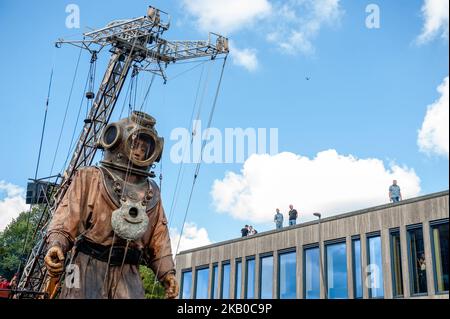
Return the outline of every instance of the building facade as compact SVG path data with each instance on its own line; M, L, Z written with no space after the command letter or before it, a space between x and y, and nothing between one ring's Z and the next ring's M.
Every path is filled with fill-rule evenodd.
M448 190L403 201L330 217L253 235L181 252L176 257L177 277L180 283L180 298L185 299L259 299L282 298L290 299L347 298L449 298L449 223Z

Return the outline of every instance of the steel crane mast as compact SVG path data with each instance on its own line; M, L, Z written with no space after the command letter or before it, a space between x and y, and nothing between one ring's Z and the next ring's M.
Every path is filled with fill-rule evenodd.
M136 67L138 71L147 71L160 76L166 81L165 69L169 64L182 60L195 59L203 57L215 58L219 55L226 55L229 51L227 38L210 32L207 40L197 41L170 41L162 38L163 33L170 28L170 17L166 13L149 5L146 16L130 19L113 21L103 28L84 33L82 40L70 41L60 39L54 44L58 47L64 44L74 45L90 52L94 57L106 48L110 48L111 56L97 93L73 152L69 165L65 170L60 184L56 188L54 195L50 198L46 198L42 215L35 234L37 241L28 258L18 285L19 297L36 296L45 288L47 276L43 258L46 251L45 236L47 227L53 211L55 211L69 186L74 173L81 167L91 165L98 148L97 143L101 133L109 121L129 71L132 66Z

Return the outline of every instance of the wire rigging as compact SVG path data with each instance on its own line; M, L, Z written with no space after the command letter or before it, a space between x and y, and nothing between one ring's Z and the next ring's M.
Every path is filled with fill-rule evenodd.
M201 165L203 156L203 151L206 144L206 140L203 140L200 155L200 159L197 164L193 180L187 205L179 238L175 254L176 255L178 251L182 236L185 224L189 209L194 189L200 170ZM217 102L218 97L223 77L224 69L226 64L227 56L226 56L223 63L219 80L216 90L212 107L209 117L207 127L207 131L209 131L216 108Z
M53 159L49 176L51 176L52 175L54 166L59 148L62 135L64 128L68 110L71 100L73 90L78 71L80 61L82 52L82 48L80 48L80 51L78 57L74 74L72 81L71 87L66 107L64 116L59 135L56 149L54 155Z
M73 148L75 147L74 142L76 131L81 113L82 108L85 97L85 93L88 86L88 84L91 88L91 86L90 82L92 77L91 75L92 69L91 67L86 78L85 84L80 102L76 120L72 134L71 139L69 146L67 155L61 171L62 172L66 166L71 154L73 153ZM90 89L89 88L90 92L94 92Z
M206 144L206 140L204 140L201 147L200 155L200 159L197 163L193 180L190 191L186 208L181 229L178 240L175 252L175 255L177 255L182 237L191 202L196 182L200 171L200 167L202 162L203 151ZM207 128L207 131L209 131L216 108L218 96L219 94L224 72L225 67L227 59L227 56L225 56L222 67L214 98L212 107L209 116ZM158 267L156 273L158 273L161 265L161 260L158 264ZM156 276L155 281L152 288L152 295L156 284ZM169 223L170 226L170 220Z
M185 146L182 153L182 159L181 164L179 168L176 182L173 197L172 195L172 200L169 212L169 228L172 221L172 216L178 199L179 193L179 187L181 188L183 178L182 177L184 173L184 164L185 164L184 160L185 152L187 148L188 141L186 141ZM188 126L190 127L191 136L192 136L193 132L193 121L194 115L196 108L199 94L203 76L204 69L204 65L203 65L197 87L196 94ZM192 146L193 139L191 138L190 143ZM179 180L181 175L181 181Z
M35 171L34 180L37 180L38 173L39 169L41 154L43 143L44 136L46 125L48 110L50 99L51 89L53 80L54 66L52 66L50 76L47 95L46 99L44 116L41 134L39 149L38 153L38 157ZM25 237L23 245L17 272L20 270L22 262L22 256L24 255L28 241L29 229L30 220L31 214L32 206L31 204L27 214L27 222L26 226Z
M128 84L127 90L124 97L122 107L119 115L119 119L123 118L122 117L123 112L125 108L126 103L128 95L130 91L130 86L131 88L132 81L130 80Z

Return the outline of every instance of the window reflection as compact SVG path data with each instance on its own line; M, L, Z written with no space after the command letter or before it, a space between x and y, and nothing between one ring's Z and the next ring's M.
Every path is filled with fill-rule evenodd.
M212 279L211 294L211 298L214 299L218 299L219 297L219 293L218 287L219 289L218 276L218 265L216 264L214 264L212 270L213 274L212 275Z
M195 295L195 299L207 299L208 297L208 286L209 272L209 268L203 268L201 269L197 269L196 272L196 284Z
M319 255L319 248L317 247L305 249L304 254L304 293L305 299L320 299L320 278Z
M361 242L359 238L356 238L352 240L353 259L353 275L354 293L354 297L357 298L363 298L362 274L361 253Z
M368 278L367 278L370 298L379 298L384 296L383 277L382 259L381 246L381 239L379 235L375 236L368 237L367 244L368 242L368 263L367 272Z
M221 298L224 299L229 299L230 297L230 264L228 263L222 265L222 274L221 293Z
M402 267L401 260L401 250L400 237L400 233L398 229L394 230L391 230L390 234L391 242L391 262L392 268L393 290L393 295L394 297L403 295Z
M256 259L252 258L251 259L247 259L246 264L247 269L246 270L246 286L245 284L246 290L246 294L245 298L250 299L254 299L255 297L254 291L255 289L255 260Z
M263 299L269 299L273 298L273 262L273 256L267 256L261 258L260 271L260 298Z
M239 261L236 261L236 267L235 286L235 299L241 299L241 291L242 273L242 264L241 260L237 260Z
M432 226L432 234L433 250L435 278L436 292L449 292L449 223L447 222L441 224Z
M331 299L344 298L348 298L347 289L347 272L346 249L346 242L339 243L326 245L326 265L327 273L326 271L327 287L328 291L327 296Z
M186 271L182 273L182 287L180 299L190 299L191 297L192 276L192 271Z
M279 255L279 299L296 299L296 253L294 250L293 252L283 253Z
M410 278L411 282L411 294L417 294L426 293L427 291L426 266L423 237L422 226L408 229L409 249Z

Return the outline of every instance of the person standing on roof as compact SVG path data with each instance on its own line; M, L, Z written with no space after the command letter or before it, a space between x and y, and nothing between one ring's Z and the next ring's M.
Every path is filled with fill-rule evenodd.
M298 216L298 213L296 209L294 209L292 204L290 205L289 206L290 209L289 214L289 226L296 225L296 221Z
M396 203L394 202L398 202L403 199L402 198L400 187L397 184L397 180L393 180L393 184L389 187L389 198L391 202Z
M284 217L283 216L280 212L278 208L276 209L276 213L274 217L274 221L276 225L276 229L281 229L283 225L283 221Z
M242 236L240 237L246 237L248 235L249 231L248 225L245 225L244 228L241 229L241 232Z

